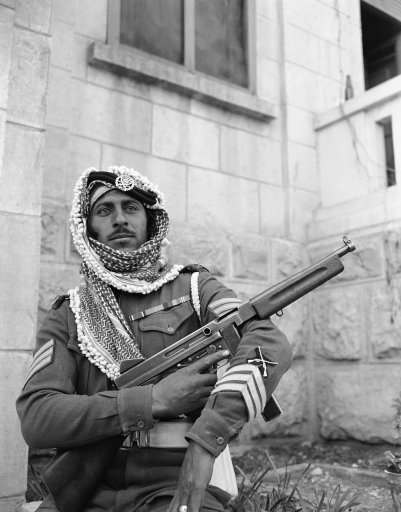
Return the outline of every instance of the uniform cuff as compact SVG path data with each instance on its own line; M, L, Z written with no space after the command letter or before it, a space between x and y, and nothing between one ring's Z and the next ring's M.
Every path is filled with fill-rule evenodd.
M200 445L216 457L224 450L231 438L232 434L227 424L222 417L218 413L211 409L204 409L201 415L188 432L185 437L187 441L194 441Z
M154 425L154 419L152 415L152 385L147 385L128 388L119 390L117 397L117 403L122 433L127 433L131 431L148 430Z

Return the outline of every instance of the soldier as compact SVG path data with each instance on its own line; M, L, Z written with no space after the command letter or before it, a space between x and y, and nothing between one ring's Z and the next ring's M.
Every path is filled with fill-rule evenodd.
M82 284L55 301L38 334L36 351L17 405L24 437L29 446L36 448L56 448L58 456L67 450L119 436L125 439L83 509L87 512L113 511L120 512L147 511L192 512L221 511L235 488L231 459L227 455L227 444L238 434L245 423L262 411L284 372L289 368L291 358L289 345L285 337L270 321L251 320L244 326L238 350L229 362L229 369L216 385L216 373L210 368L227 359L228 352L219 351L171 374L154 384L117 390L113 380L120 374L120 362L130 359L147 358L192 332L219 315L238 306L239 302L234 293L200 266L169 265L164 251L170 218L163 206L163 198L156 186L138 172L124 167L113 167L104 173L92 168L85 171L76 184L71 214L71 230L74 244L82 259ZM48 495L38 510L59 510L56 496ZM266 375L255 363L255 350L264 363L273 362Z

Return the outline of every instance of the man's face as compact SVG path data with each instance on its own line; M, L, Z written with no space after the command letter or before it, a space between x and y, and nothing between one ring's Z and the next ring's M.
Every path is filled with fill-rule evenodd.
M100 242L109 246L114 249L127 250L138 249L147 239L147 217L145 209L142 203L123 192L118 190L112 190L99 198L91 209L88 220L88 226L96 239Z

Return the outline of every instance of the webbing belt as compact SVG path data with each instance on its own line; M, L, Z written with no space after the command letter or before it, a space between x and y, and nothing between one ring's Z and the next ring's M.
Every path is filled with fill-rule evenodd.
M170 421L160 421L155 424L152 429L144 431L134 431L124 442L122 446L123 449L128 449L134 445L143 448L149 447L156 448L185 448L189 445L185 439L185 435L191 427L192 423L185 420L172 420Z
M155 424L153 428L147 431L137 431L125 441L121 449L128 450L135 443L138 447L145 448L187 448L188 444L185 438L185 435L191 427L192 423L186 420L172 420L170 421L161 421ZM223 452L215 459L212 476L209 485L218 487L232 496L236 496L238 492L235 475L228 445Z

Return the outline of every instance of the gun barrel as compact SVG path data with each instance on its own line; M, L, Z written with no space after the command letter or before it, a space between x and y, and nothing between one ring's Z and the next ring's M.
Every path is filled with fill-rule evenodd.
M345 236L343 238L343 245L324 258L312 265L259 294L250 301L256 310L259 318L265 318L278 312L299 298L316 288L343 271L344 267L340 259L344 255L355 250L355 246L349 238Z

